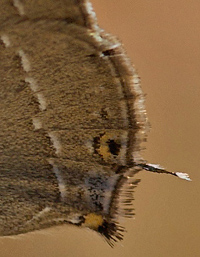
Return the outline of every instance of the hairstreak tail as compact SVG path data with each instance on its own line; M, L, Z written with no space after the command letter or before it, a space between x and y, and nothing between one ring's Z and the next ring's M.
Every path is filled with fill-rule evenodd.
M104 236L110 245L117 240L122 240L124 228L118 224L118 216L132 217L133 213L132 202L132 192L138 182L133 176L142 169L159 173L168 173L190 181L187 173L169 172L157 165L146 163L140 155L140 143L145 140L148 127L145 109L143 105L144 97L140 87L140 80L134 68L131 64L118 40L99 28L90 2L86 0L39 0L35 1L27 0L2 0L0 15L0 152L0 236L7 236L20 234L53 226L68 223L83 227L88 227L98 232Z

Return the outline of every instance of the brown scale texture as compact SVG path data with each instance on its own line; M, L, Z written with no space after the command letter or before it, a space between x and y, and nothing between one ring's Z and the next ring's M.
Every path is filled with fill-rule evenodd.
M90 174L105 175L108 179L115 175L116 170L122 166L124 173L130 168L129 164L133 163L132 153L138 146L135 133L144 126L144 120L136 120L133 104L140 93L134 91L130 81L135 72L129 66L123 51L116 40L99 30L94 17L86 7L86 1L65 0L53 1L21 1L24 11L24 15L20 15L18 10L11 1L4 0L0 12L0 36L9 38L10 45L6 46L5 42L1 39L0 50L0 178L0 236L13 235L62 223L59 218L70 223L70 217L74 215L82 217L95 209L89 202L85 182ZM65 195L63 198L59 186L60 182L58 177L62 178L65 188ZM33 79L37 85L36 93L31 88L31 84L26 78ZM113 196L111 191L109 212L116 208L112 203ZM33 123L33 118L40 121L41 127L37 129ZM48 207L49 211L36 218L37 214ZM106 140L101 140L95 145L94 138L103 138L102 134ZM99 213L111 220L108 213L97 211ZM112 153L108 143L113 142ZM41 95L44 109L38 96ZM60 145L56 145L55 138ZM85 219L81 218L79 224ZM55 137L51 137L52 132Z

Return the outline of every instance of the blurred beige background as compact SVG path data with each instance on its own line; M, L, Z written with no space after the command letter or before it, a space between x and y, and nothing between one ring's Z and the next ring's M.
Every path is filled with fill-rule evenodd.
M116 244L113 250L95 233L68 226L54 229L19 237L15 239L0 239L0 257L34 257L38 256L49 257L94 257L117 257L121 256L146 257L200 257L200 178L199 157L200 109L200 17L199 13L200 7L200 0L185 1L177 0L92 0L100 26L109 32L117 36L123 43L128 54L135 65L141 77L143 91L147 94L146 105L148 116L152 126L143 156L152 163L159 163L173 171L179 170L189 173L194 182L182 181L171 176L152 174L143 171L136 176L142 180L135 192L134 206L136 210L135 219L121 221L128 231L125 235L124 242Z

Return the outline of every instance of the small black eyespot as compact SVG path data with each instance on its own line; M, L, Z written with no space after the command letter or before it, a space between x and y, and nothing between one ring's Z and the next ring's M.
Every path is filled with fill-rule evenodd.
M121 145L115 142L115 141L111 139L107 141L108 146L111 154L117 156L119 154Z
M115 52L113 49L108 49L110 50L106 50L101 53L105 56L114 56Z

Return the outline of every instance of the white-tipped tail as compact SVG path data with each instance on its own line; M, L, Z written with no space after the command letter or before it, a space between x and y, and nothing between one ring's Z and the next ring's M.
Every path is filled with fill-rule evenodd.
M187 173L178 172L174 172L168 171L161 167L159 166L161 165L153 164L139 163L135 165L142 167L142 169L152 172L158 173L169 174L176 176L182 179L184 179L188 181L192 181Z
M177 174L175 175L182 179L189 180L187 181L192 181L187 173L178 172L174 173Z

